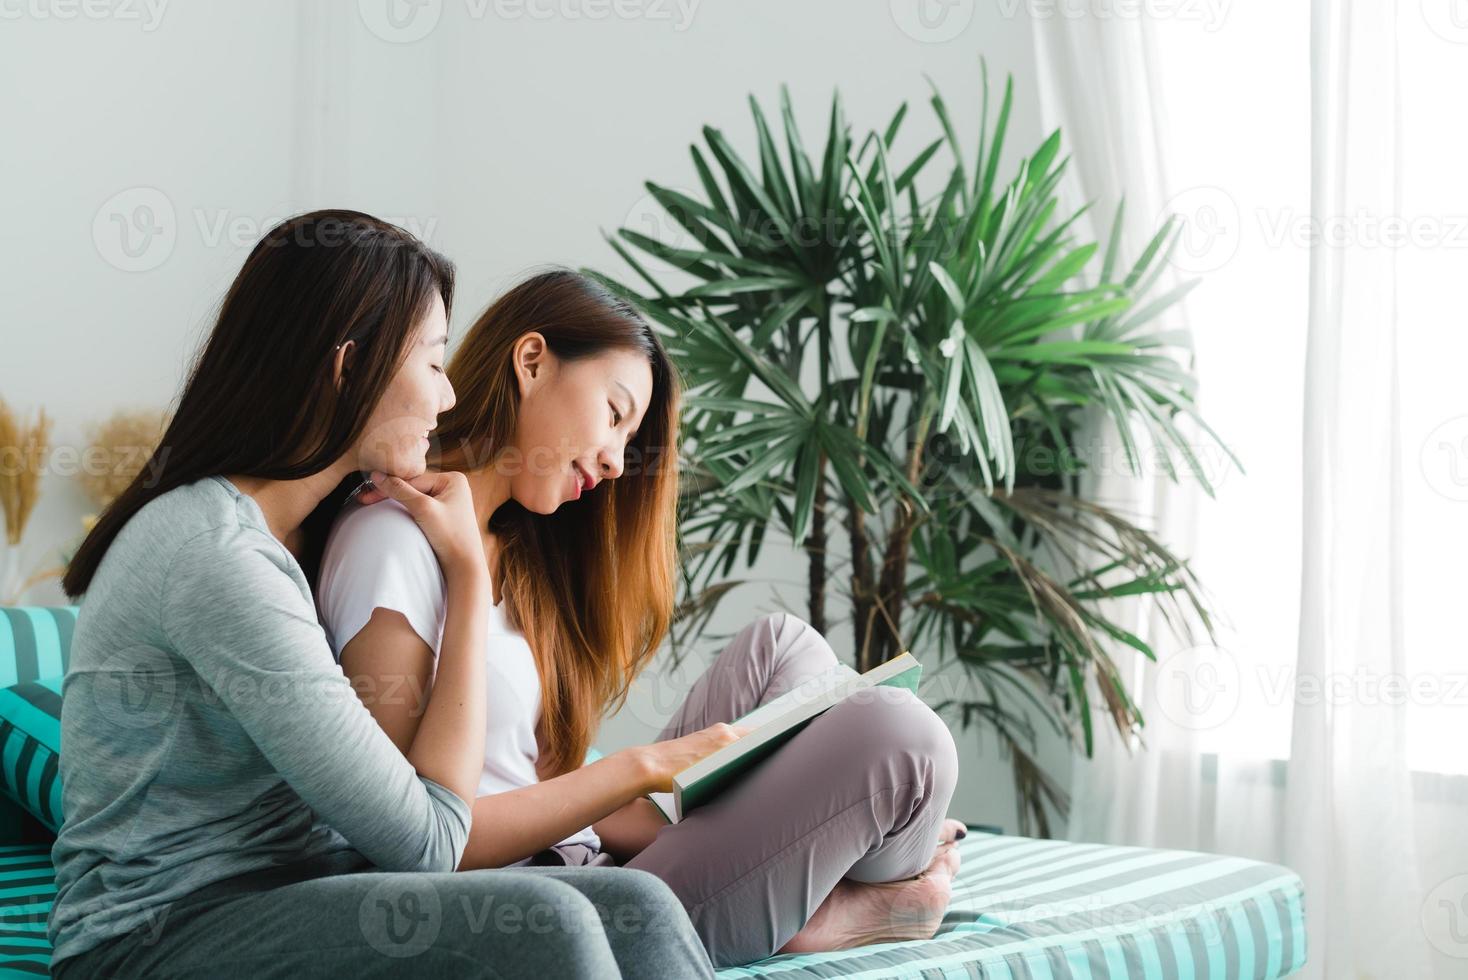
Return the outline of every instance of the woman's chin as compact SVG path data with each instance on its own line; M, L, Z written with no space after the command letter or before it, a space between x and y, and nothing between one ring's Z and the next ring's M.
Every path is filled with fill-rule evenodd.
M548 516L553 514L558 511L561 506L568 502L564 497L554 494L548 494L541 499L537 506L526 508L544 516Z
M415 459L402 459L394 460L388 465L381 468L384 473L408 481L412 480L423 475L427 471L426 456Z

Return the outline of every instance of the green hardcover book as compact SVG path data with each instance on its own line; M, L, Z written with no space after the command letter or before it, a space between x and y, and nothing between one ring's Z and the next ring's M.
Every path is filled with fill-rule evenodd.
M673 791L647 795L669 823L679 823L685 814L712 799L783 745L817 716L861 690L879 686L904 687L917 692L923 666L907 651L861 675L843 664L806 681L789 692L735 720L734 724L751 728L748 733L675 776Z

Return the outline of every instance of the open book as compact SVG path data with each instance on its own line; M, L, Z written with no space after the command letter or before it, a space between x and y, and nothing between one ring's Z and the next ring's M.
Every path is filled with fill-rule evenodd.
M707 802L773 752L817 716L859 691L878 686L906 687L916 693L923 666L908 651L860 675L847 665L839 663L829 670L804 681L794 689L731 722L751 731L674 776L673 792L652 793L647 796L670 823L678 823L687 812Z

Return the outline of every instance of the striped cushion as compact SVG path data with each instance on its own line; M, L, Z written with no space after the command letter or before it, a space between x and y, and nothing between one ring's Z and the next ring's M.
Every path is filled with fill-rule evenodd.
M1032 978L1104 978L1269 980L1298 971L1306 956L1300 879L1286 869L1263 863L1198 853L1078 844L972 833L959 846L964 857L952 903L938 935L927 941L878 944L832 953L773 956L750 966L717 970L719 980L743 977L776 977L792 980L820 977L909 978L966 977L1009 980ZM55 893L48 845L0 846L0 977L46 975L50 950L44 926Z
M1298 971L1306 959L1301 879L1278 865L1203 853L1085 844L970 832L959 845L962 862L953 897L938 935L929 940L878 944L832 953L776 955L746 967L717 970L719 980L743 977L813 978L817 977L916 978L949 977L1018 978L1231 978L1268 980Z
M48 977L51 949L46 930L47 918L55 895L54 872L50 856L50 844L28 844L24 845L0 845L0 977Z
M1269 980L1296 972L1306 960L1301 879L1281 866L1218 855L1007 837L972 831L959 845L963 860L952 901L938 935L926 941L877 944L833 953L777 955L748 966L716 971L719 980L741 977L779 977L791 980L819 977L916 978L940 977L1029 978L1231 978ZM60 787L55 772L61 673L66 665L77 608L0 608L0 689L0 741L0 785L52 830L60 821ZM45 928L55 890L49 843L0 845L0 977L47 976L50 951ZM602 755L592 746L587 763Z
M0 791L54 833L60 826L60 782L56 772L59 737L60 678L69 662L70 647L80 607L0 607ZM13 805L0 797L0 822L10 828L23 818Z
M59 831L61 822L61 782L58 775L60 743L61 676L56 676L13 685L0 690L0 788L23 808L53 832Z
M0 689L20 682L62 675L69 660L71 640L80 607L71 606L52 608L30 607L0 607Z

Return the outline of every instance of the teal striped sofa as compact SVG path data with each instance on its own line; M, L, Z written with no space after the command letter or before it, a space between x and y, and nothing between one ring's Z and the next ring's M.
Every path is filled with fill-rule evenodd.
M905 978L987 978L991 980L1046 980L1050 978L1268 980L1298 972L1307 958L1302 885L1296 873L1277 865L1205 853L1073 843L971 831L959 845L963 860L953 900L937 936L925 941L888 943L813 955L778 955L744 967L719 970L719 978L753 977L805 980L818 977ZM55 889L49 846L62 816L55 747L59 746L60 685L77 616L76 608L0 608L0 919L0 977L47 975L50 949L45 928Z

